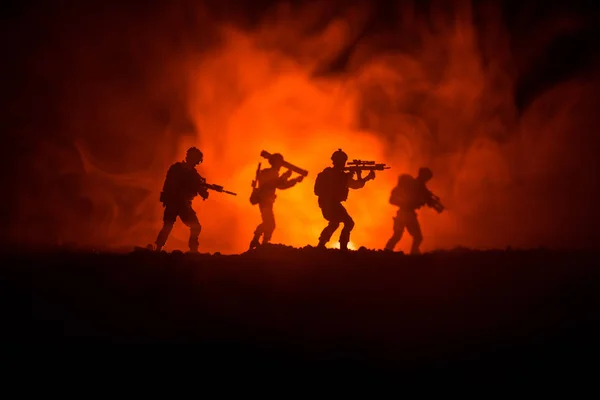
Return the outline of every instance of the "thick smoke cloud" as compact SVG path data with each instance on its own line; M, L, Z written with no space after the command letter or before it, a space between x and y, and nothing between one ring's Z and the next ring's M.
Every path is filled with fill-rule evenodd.
M278 196L276 211L278 226L273 240L297 246L314 243L323 224L312 190L312 178L328 164L331 153L341 147L353 158L373 159L391 165L363 190L351 193L347 206L357 223L352 239L354 245L381 248L389 236L394 209L386 202L399 173L414 173L422 165L431 166L435 175L430 185L448 207L448 213L421 212L425 250L450 247L563 246L596 245L590 227L599 220L592 200L597 186L597 144L590 132L598 127L596 62L583 42L593 25L587 13L524 7L513 8L490 3L476 7L465 1L416 3L386 9L373 2L340 6L334 2L265 4L266 11L228 13L217 7L186 4L156 5L144 8L89 10L88 14L63 15L59 23L37 18L35 31L44 35L44 45L32 46L21 72L30 85L14 89L20 94L14 104L15 148L20 150L18 203L12 216L10 239L21 243L48 245L63 243L110 248L151 243L160 227L162 209L157 200L166 169L194 144L205 152L205 162L199 169L208 179L240 194L236 198L214 192L206 202L194 202L203 226L201 251L244 252L258 219L258 213L247 200L260 149L279 153L312 173L306 181ZM185 249L187 231L178 225L167 247Z

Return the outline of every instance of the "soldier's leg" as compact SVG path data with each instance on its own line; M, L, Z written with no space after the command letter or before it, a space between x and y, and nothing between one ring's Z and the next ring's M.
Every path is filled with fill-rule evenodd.
M319 241L318 248L325 248L326 245L330 240L333 234L338 228L340 224L339 220L335 218L335 214L333 211L331 206L325 206L321 208L323 217L328 221L328 225L323 229L319 237Z
M172 230L174 224L178 215L178 211L176 207L170 206L166 206L164 211L163 218L163 226L159 233L155 242L156 246L156 249L160 251L164 246Z
M339 241L340 243L340 250L348 250L348 244L350 240L350 235L355 225L354 221L348 213L341 203L337 211L339 215L338 218L343 222L344 226L341 232Z
M271 238L276 226L275 222L275 218L273 208L273 204L268 204L261 208L261 214L263 222L263 239L262 244L270 243Z
M255 228L254 235L249 248L252 249L257 247L260 245L259 240L262 235L263 235L264 231L264 221L260 221L262 222ZM263 218L262 213L261 211L261 219Z
M399 211L394 219L393 230L393 234L386 244L385 249L389 251L393 251L397 244L402 239L403 233L405 229L405 223L403 214Z
M330 240L333 234L338 228L341 222L329 221L328 225L323 229L319 237L319 242L318 247L321 248L325 248L326 245Z
M190 252L197 252L199 244L199 237L201 230L201 226L198 220L196 213L191 206L191 203L184 208L180 214L181 221L190 229L190 234L188 244Z
M406 229L413 239L411 249L411 254L420 254L420 246L423 240L421 229L416 213L411 213L406 215Z

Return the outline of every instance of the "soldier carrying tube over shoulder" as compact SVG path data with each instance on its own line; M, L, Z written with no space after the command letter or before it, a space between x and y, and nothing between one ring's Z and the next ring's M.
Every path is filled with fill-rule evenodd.
M262 170L259 162L255 178L252 182L252 192L250 198L251 205L258 205L261 216L261 222L256 228L252 239L249 248L251 250L261 245L269 243L271 239L276 226L274 212L273 208L276 197L276 190L283 190L291 188L304 179L308 175L308 171L302 169L284 160L283 156L278 153L272 154L263 150L260 155L268 160L270 167ZM291 178L292 172L296 172L300 175L295 178ZM287 171L280 175L279 170L286 167ZM262 243L259 242L262 235Z

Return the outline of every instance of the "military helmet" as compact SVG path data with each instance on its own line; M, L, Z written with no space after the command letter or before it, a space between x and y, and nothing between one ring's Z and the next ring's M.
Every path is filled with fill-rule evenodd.
M433 176L432 170L426 167L421 167L418 172L418 176L426 180L430 180Z
M331 160L335 163L340 163L344 162L345 163L348 159L348 155L340 149L339 149L333 153L331 157Z
M202 161L203 157L203 153L197 148L195 147L191 147L187 150L186 154L186 158L193 162L198 162Z
M283 163L284 159L282 155L278 153L273 153L268 159L269 163L274 166L276 165L280 165Z

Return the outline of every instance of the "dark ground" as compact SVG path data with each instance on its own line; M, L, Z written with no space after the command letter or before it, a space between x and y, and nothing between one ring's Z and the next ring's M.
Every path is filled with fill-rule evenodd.
M417 257L368 251L342 254L334 250L319 252L311 248L301 250L279 246L234 256L154 253L140 251L124 254L61 252L12 255L1 270L4 323L2 334L6 341L54 346L61 344L175 342L200 346L204 359L273 361L280 364L305 362L316 365L407 366L483 365L546 366L572 369L596 358L599 354L597 320L600 295L600 270L596 265L598 255L590 252L514 251L459 251L432 253Z

